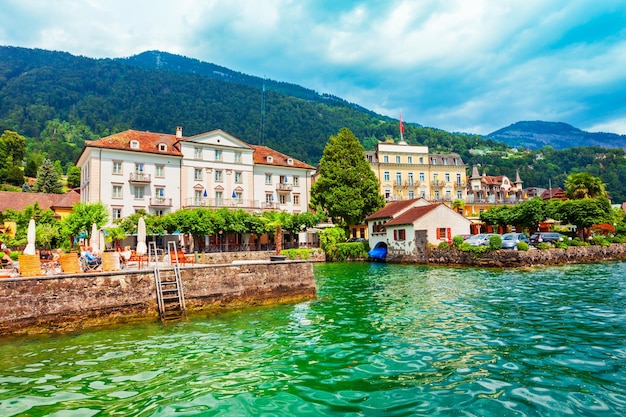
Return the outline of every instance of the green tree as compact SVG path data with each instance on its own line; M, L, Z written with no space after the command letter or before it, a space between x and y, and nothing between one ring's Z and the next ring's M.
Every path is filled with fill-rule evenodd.
M67 172L67 184L68 188L75 188L80 187L81 175L81 171L80 167L74 166L73 165L68 167Z
M609 200L605 197L599 197L597 198L588 198L569 200L564 201L559 207L557 213L558 219L564 222L572 224L577 227L579 237L585 241L590 234L589 228L596 224L608 223L612 225L614 218L614 214Z
M384 206L384 199L379 190L379 184L366 158L364 149L355 135L348 128L342 128L336 136L330 136L329 140L324 149L319 168L319 177L311 187L311 209L320 206L335 223L343 227L361 224L366 216L376 211Z
M54 167L50 160L46 159L39 168L34 186L34 192L49 193L61 194L63 191L60 176Z
M565 181L565 193L567 197L571 199L592 198L606 196L605 185L600 177L596 177L587 172L571 173Z
M61 233L63 237L70 240L70 246L73 246L74 238L84 232L87 236L91 232L92 224L95 223L99 229L106 224L109 216L107 207L102 202L94 203L88 203L80 202L73 205L71 214L61 221Z

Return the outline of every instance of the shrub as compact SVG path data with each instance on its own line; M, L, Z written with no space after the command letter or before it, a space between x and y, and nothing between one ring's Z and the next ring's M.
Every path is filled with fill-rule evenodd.
M364 242L347 242L337 244L337 249L336 260L341 262L350 259L366 258L368 250L369 245Z
M497 235L496 235L489 237L489 249L493 250L497 250L502 248L502 240L501 236Z
M439 243L438 248L439 249L447 249L451 247L451 245L444 241L443 241Z
M589 246L589 243L583 241L577 237L570 241L570 245L573 246Z
M548 249L550 246L545 242L541 242L536 245L536 247L537 249L542 250Z
M554 246L555 248L564 249L564 250L568 248L570 245L565 241L557 241L559 242L554 242Z
M285 249L281 251L281 255L285 255L286 256L291 260L293 260L297 258L303 260L307 260L311 257L310 256L314 251L313 249L299 248L297 249Z
M467 242L463 242L462 244L458 246L458 250L459 249L466 252L471 250L472 246L468 243Z
M610 242L607 238L603 236L598 235L591 238L590 242L592 245L603 246L610 246Z
M464 240L462 236L454 236L452 240L453 245L458 248L464 243Z
M518 250L523 251L528 251L529 249L529 245L525 242L521 241L519 242L518 242L516 246Z

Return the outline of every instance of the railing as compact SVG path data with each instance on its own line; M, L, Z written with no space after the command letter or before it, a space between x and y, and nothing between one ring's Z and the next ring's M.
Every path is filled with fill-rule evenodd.
M139 172L130 172L129 182L140 183L150 183L151 181L151 174L147 174Z
M152 197L154 198L150 198L149 205L155 207L172 207L172 198L160 197Z
M278 183L276 187L276 190L279 191L292 191L293 187L292 184L280 183Z
M193 197L185 199L184 203L184 207L222 207L255 208L262 208L257 200L231 199L207 198L198 198Z

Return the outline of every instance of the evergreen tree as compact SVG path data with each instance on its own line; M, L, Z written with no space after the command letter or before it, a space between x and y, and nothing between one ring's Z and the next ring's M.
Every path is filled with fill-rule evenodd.
M319 168L319 177L312 186L311 193L311 208L321 207L336 224L345 227L362 224L366 216L376 211L384 206L384 199L379 190L379 184L365 156L365 151L358 139L348 128L342 128L336 136L331 136L324 149Z
M38 171L36 181L34 185L34 192L61 194L63 191L60 176L49 159L45 159Z

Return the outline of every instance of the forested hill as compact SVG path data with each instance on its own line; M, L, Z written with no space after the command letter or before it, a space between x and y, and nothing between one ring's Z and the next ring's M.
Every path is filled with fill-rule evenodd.
M559 122L531 121L520 121L489 134L487 138L502 142L512 147L524 147L530 149L539 149L544 146L548 145L556 149L563 149L582 146L598 146L606 148L621 148L626 149L626 136L617 134L600 132L594 133L584 131L565 123Z
M398 121L375 113L336 97L322 95L300 86L250 76L215 65L163 52L153 51L122 59L94 59L61 52L6 46L0 46L0 134L8 129L26 137L27 156L24 162L31 172L47 157L65 167L74 163L85 141L129 129L174 133L176 126L183 126L183 135L189 136L219 128L251 144L263 144L313 165L318 163L328 138L346 126L360 139L366 149L371 150L380 141L400 136ZM489 175L503 174L513 178L518 168L526 186L547 187L549 182L554 186L562 186L562 180L571 171L586 170L603 178L616 203L626 200L626 162L623 151L595 148L511 154L506 144L476 135L457 133L406 123L404 137L409 144L426 145L433 152L458 152L469 166L479 162ZM5 156L0 142L0 183L9 182L3 164ZM263 101L265 112L262 118Z

